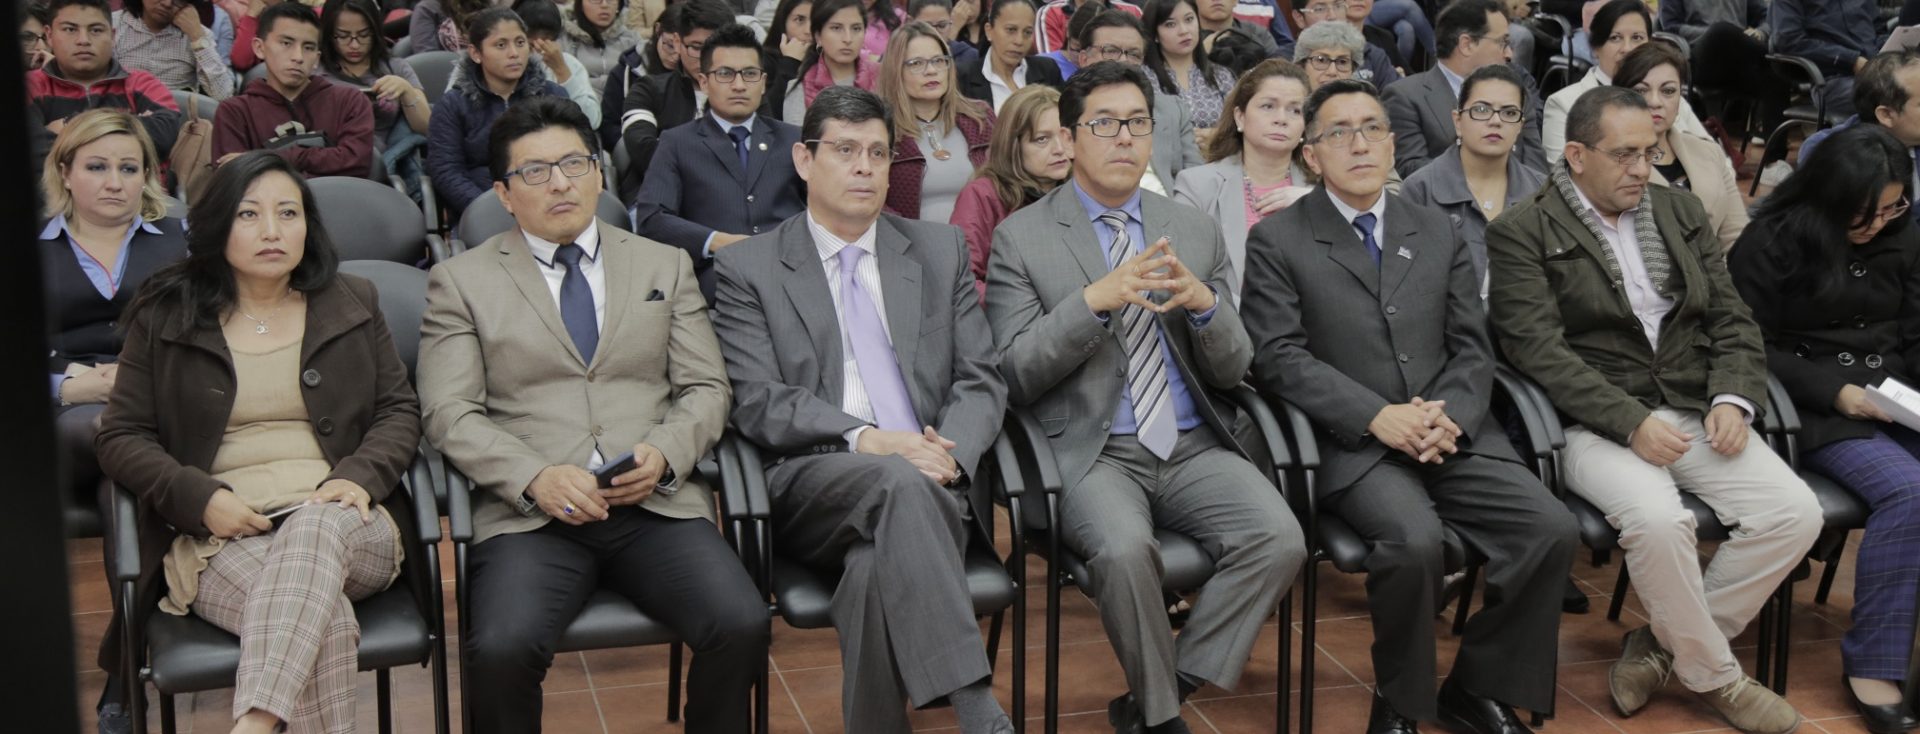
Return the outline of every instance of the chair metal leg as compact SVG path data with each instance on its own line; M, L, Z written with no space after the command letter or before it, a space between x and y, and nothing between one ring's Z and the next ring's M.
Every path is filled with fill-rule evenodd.
M683 659L683 643L675 642L670 646L669 657L669 674L667 698L667 722L676 722L680 721L681 695L681 683Z
M1300 720L1299 731L1303 734L1311 734L1313 730L1313 705L1316 663L1317 659L1316 637L1317 615L1317 578L1320 559L1317 554L1308 561L1303 573L1302 626L1302 638L1300 658L1301 681Z
M391 698L391 673L389 668L381 668L376 671L376 705L377 727L380 734L392 734L393 724Z
M1774 638L1775 609L1778 601L1777 597L1770 597L1761 610L1757 624L1757 644L1755 670L1755 679L1764 683L1770 680L1772 668L1772 642Z
M1841 542L1837 543L1834 550L1827 558L1823 559L1824 569L1814 599L1814 603L1823 605L1827 603L1829 594L1838 572L1839 566L1845 551L1844 537Z
M431 652L432 681L435 711L435 734L450 734L450 707L446 644L445 634L436 635Z
M1629 574L1627 566L1623 558L1610 604L1607 617L1609 621L1619 621L1624 602L1624 598L1629 586Z
M1452 632L1455 637L1463 636L1468 619L1479 570L1479 565L1470 565L1464 571L1465 575L1462 581L1463 585L1457 601L1457 607Z
M755 730L757 734L770 734L770 713L769 713L771 676L770 669L770 658L763 658L760 664L756 689L756 713Z
M1789 655L1791 648L1792 586L1792 578L1790 575L1782 584L1778 593L1779 599L1779 610L1775 643L1776 655L1776 666L1774 679L1771 688L1779 695L1786 696L1787 690Z
M177 734L177 725L175 703L171 694L161 693L159 698L162 734Z
M1007 572L1014 582L1016 591L1012 624L1012 707L1011 716L1016 732L1024 734L1026 723L1026 627L1028 595L1028 582L1025 537L1020 497L1009 497L1008 502L1008 513L1010 528L1010 552L1005 561Z
M1053 550L1049 557L1047 566L1048 576L1045 665L1044 728L1046 734L1057 734L1059 710L1060 602L1062 579L1056 564L1059 534L1056 527L1049 534L1049 543Z
M986 653L990 671L996 669L997 654L1005 616L1005 610L991 614L988 635L986 641Z
M1278 616L1277 684L1275 734L1288 734L1290 726L1291 654L1292 629L1291 624L1291 613L1293 594L1291 590L1279 601Z

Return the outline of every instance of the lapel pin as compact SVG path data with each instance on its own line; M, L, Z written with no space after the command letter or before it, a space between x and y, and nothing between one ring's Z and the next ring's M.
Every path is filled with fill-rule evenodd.
M765 142L758 143L758 150L765 152L768 148Z
M1401 257L1410 260L1414 257L1409 249L1403 246L1399 248L1397 254Z

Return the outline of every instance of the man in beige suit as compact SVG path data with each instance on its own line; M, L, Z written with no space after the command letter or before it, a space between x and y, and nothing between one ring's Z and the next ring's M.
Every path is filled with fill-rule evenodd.
M721 436L730 396L725 367L686 253L597 221L592 212L602 189L594 135L585 117L569 102L537 99L517 103L495 123L490 144L494 189L519 226L432 270L417 376L431 441L474 485L474 545L469 561L471 618L464 644L467 715L476 732L533 732L540 728L542 682L561 633L597 588L606 587L677 631L696 652L688 675L687 732L748 732L750 691L771 636L767 606L713 524L711 497L694 466ZM594 473L630 452L634 464L602 488Z

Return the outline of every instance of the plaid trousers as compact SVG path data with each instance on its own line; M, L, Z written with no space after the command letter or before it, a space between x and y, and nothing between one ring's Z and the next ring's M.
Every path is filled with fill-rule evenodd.
M398 574L398 529L383 509L376 509L371 522L362 523L358 510L330 503L297 509L276 532L231 541L212 557L202 574L192 609L201 618L240 637L242 649L233 704L234 719L258 708L287 723L288 732L346 733L354 731L357 655L360 629L351 604L386 588Z
M1920 435L1899 425L1885 425L1869 438L1842 440L1802 453L1808 467L1830 478L1868 502L1871 510L1857 553L1852 626L1842 641L1843 663L1848 676L1895 681L1905 678L1914 631L1916 590L1920 588L1920 457Z

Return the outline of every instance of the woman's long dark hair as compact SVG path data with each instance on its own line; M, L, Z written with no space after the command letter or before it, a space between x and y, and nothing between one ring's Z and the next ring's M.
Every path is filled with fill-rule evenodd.
M809 24L813 39L801 63L798 77L804 79L807 73L817 64L822 62L820 44L826 24L830 21L831 17L844 9L853 8L861 14L863 22L871 22L867 17L869 10L858 0L815 0L809 20ZM856 68L860 62L856 57Z
M767 33L763 48L768 58L778 60L781 56L781 40L790 17L796 8L803 3L811 5L814 0L780 0L774 13L771 25L767 28Z
M372 0L327 0L321 13L321 64L328 72L341 79L348 78L341 67L343 62L334 37L342 14L346 12L356 13L366 21L368 32L372 34L368 42L369 73L377 77L386 69L390 51L387 40L381 31L382 26L381 15Z
M289 161L267 150L245 153L216 168L207 191L188 213L187 258L164 267L148 278L128 307L126 323L152 306L179 306L179 326L197 329L218 329L223 314L236 303L234 269L227 259L228 242L236 215L249 187L263 175L277 172L288 176L299 189L306 225L305 252L291 274L290 287L307 294L319 290L335 280L339 258L318 216L313 195L299 171Z
M874 0L866 10L869 24L878 23L887 27L890 32L897 29L902 25L902 21L896 13L896 7L891 0Z
M1765 232L1767 236L1731 250L1730 260L1765 257L1786 275L1783 285L1785 295L1817 295L1842 284L1853 246L1847 233L1873 217L1886 185L1900 185L1908 202L1914 196L1911 152L1887 129L1878 125L1855 125L1824 140L1816 154L1761 202L1747 231ZM1910 224L1908 214L1885 224L1878 237L1898 233Z
M1159 26L1168 20L1179 6L1185 5L1194 11L1197 19L1197 5L1194 0L1151 0L1144 7L1143 24L1147 42L1144 63L1162 92L1174 95L1180 94L1180 89L1168 66L1158 34ZM1203 81L1209 88L1220 91L1215 78L1215 67L1202 46L1197 44L1192 53L1192 63L1201 74Z
M613 27L602 28L593 24L586 19L585 0L575 0L572 6L575 24L589 37L595 47L605 47L606 42L602 34ZM627 0L618 0L616 12L612 22L616 24L623 22L622 13L628 8Z

